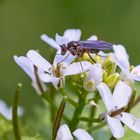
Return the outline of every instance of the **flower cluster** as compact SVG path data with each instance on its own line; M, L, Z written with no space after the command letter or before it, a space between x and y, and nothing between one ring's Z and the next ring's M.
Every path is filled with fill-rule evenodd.
M57 50L57 51L52 64L43 57L37 51L33 50L29 50L25 56L14 56L15 61L29 76L32 80L32 84L36 91L40 94L44 94L46 90L45 83L52 83L56 90L64 89L67 82L65 76L79 75L79 79L76 82L81 84L80 87L89 93L98 93L104 104L107 110L103 117L106 121L112 133L115 138L120 138L124 136L124 129L122 123L129 127L131 129L140 134L140 119L135 118L132 114L128 113L133 106L132 102L130 106L131 98L134 92L132 87L135 81L140 81L140 65L135 67L129 64L129 57L124 47L125 46L112 44L113 51L107 53L100 51L97 55L91 52L89 56L85 53L80 59L75 55L68 51L63 55L62 46L67 44L72 41L79 41L81 36L81 31L78 29L69 29L64 32L63 36L56 34L55 40L44 34L41 37L41 39L51 46ZM56 138L58 140L72 140L73 138L69 129L67 125L62 125L59 129ZM73 132L73 135L79 140L92 140L93 138L85 131L81 129L78 129ZM92 42L98 41L98 38L94 35L93 35L86 40L94 41ZM91 105L97 106L95 97ZM94 63L90 57L90 56L93 58Z

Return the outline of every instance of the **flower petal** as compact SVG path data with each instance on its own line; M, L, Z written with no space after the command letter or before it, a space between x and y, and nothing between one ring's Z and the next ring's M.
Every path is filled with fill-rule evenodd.
M39 76L42 81L47 83L52 82L52 78L53 78L51 75L47 74L40 74Z
M120 114L122 114L120 120L131 129L136 132L140 134L140 119L138 119L131 114L124 112L122 113Z
M102 81L102 69L100 64L97 63L93 65L92 66L90 69L89 74L87 78L90 79L94 79L94 80L96 83L97 84Z
M69 39L63 36L61 36L57 34L56 34L55 38L57 43L60 45L66 44L70 42Z
M37 52L34 50L29 50L27 54L27 56L35 66L39 67L41 69L45 70L45 71L49 72L49 68L53 66L45 59Z
M65 37L69 39L69 41L76 41L80 40L81 34L81 30L77 29L68 29L67 31L66 29L63 35Z
M114 104L113 97L111 92L107 85L105 83L101 82L97 87L98 90L105 105L108 112L112 111L115 107Z
M121 81L119 81L116 86L114 90L113 96L113 100L115 105L118 109L127 105L131 97L132 89L125 83Z
M58 78L54 77L52 80L52 82L53 86L57 89L55 90L58 90L64 87L65 85L65 78L63 77Z
M2 100L0 100L0 114L3 116L8 120L12 120L12 107L8 107L6 103ZM24 112L24 108L23 108L19 106L18 109L18 116L22 116Z
M109 126L109 128L110 128L112 133L115 138L120 138L124 136L124 129L119 119L114 118L109 116L108 114L107 116L107 122Z
M94 140L89 133L82 129L76 129L73 133L73 134L77 139L78 140Z
M55 40L49 37L45 34L42 34L41 37L42 40L54 48L58 50L61 49L59 45L57 44Z
M10 109L10 107L9 109L7 105L4 101L0 100L0 114L6 118L6 119L11 120L12 118L12 113Z
M118 65L121 69L123 71L129 71L129 57L125 49L122 45L113 45L114 53L116 61Z
M26 57L22 56L18 57L19 56L14 56L14 59L17 64L25 71L27 75L29 75L32 80L36 79L35 78L33 65L30 60Z
M140 65L137 66L131 71L132 79L138 81L140 81Z
M65 76L68 75L73 75L81 73L86 71L89 70L92 65L90 62L86 61L83 61L79 62L75 62L67 66L66 67L64 74Z
M98 37L95 35L93 35L91 36L86 40L98 40Z
M96 86L102 81L102 69L100 64L96 63L97 64L92 65L89 71L88 73L87 71L87 75L84 81L84 88L89 91L93 91L96 90Z
M69 129L67 125L63 124L65 125L63 125L59 128L57 133L56 140L73 140L73 138Z

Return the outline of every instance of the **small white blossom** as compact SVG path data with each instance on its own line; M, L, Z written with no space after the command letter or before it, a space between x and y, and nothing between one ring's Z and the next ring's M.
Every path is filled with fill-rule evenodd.
M55 56L53 64L51 64L38 53L36 51L32 50L30 50L27 54L28 57L35 66L39 68L44 70L47 73L41 74L40 73L40 77L43 82L49 83L51 82L57 90L63 87L65 83L65 76L79 74L83 72L88 70L92 65L92 64L86 61L79 62L75 62L71 64L69 64L73 61L70 59L66 59L62 62L59 65L58 62L60 62L59 55L57 55ZM82 64L82 68L81 66Z
M65 125L62 125L59 129L57 133L56 140L73 140L73 137L74 135L77 139L78 140L94 140L89 133L82 129L77 129L73 132L73 136L72 135L68 126L64 124Z
M46 89L45 84L41 81L40 80L38 72L39 73L44 73L44 71L40 69L35 68L35 67L28 57L22 56L19 57L15 55L14 58L15 61L25 72L32 80L32 85L38 94L42 94L41 93L46 91Z
M87 75L84 81L84 88L89 91L93 91L96 90L97 85L102 81L102 68L100 64L97 63L93 65L92 66L88 72L87 71Z
M125 46L119 45L113 45L114 53L114 58L118 66L119 66L121 70L121 74L122 80L127 81L132 81L137 80L135 81L140 81L140 65L139 65L135 67L130 71L130 68L129 57L124 47Z
M12 120L12 107L8 107L6 103L4 101L0 100L0 114L3 116L8 120ZM21 107L18 107L18 115L21 116L23 115L24 111L25 110Z
M103 82L98 85L97 88L99 92L106 107L108 113L105 116L110 129L114 137L119 138L123 137L124 135L124 129L121 123L122 122L127 126L134 131L138 133L140 133L140 119L135 118L134 116L126 112L123 111L125 111L125 107L127 106L130 99L131 98L132 90L128 85L121 81L119 81L116 86L114 90L113 95L110 90L104 82L103 84ZM116 110L116 114L115 112ZM113 113L114 111L114 115Z

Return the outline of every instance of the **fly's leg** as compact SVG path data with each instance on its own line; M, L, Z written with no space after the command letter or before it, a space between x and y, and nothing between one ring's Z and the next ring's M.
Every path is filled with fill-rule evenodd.
M87 53L91 60L95 63L97 63L92 57L89 53ZM101 68L105 70L107 72L109 71L105 68L101 66Z
M97 63L92 57L89 53L87 53L91 60L95 63Z
M82 71L84 70L82 64L80 60L80 58L81 57L77 56L78 61L80 64Z
M59 62L58 61L58 65L68 58L69 54L70 56L70 51L67 56L62 60Z

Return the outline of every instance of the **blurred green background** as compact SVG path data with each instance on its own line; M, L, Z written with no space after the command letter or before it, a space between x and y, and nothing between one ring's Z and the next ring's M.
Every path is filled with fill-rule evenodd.
M57 32L62 34L65 29L72 28L80 28L82 31L82 39L85 39L94 34L98 36L100 39L119 44L119 43L123 44L126 48L130 56L131 63L135 65L139 64L140 42L140 0L0 0L0 98L6 101L9 105L12 104L14 92L15 92L16 84L20 81L23 85L22 92L20 100L21 105L25 108L26 114L31 115L34 107L38 106L43 104L40 98L34 91L34 90L30 84L31 82L27 75L17 66L13 60L13 55L25 55L29 49L39 49L41 53L45 57L51 61L52 56L54 51L46 44L40 39L40 35L44 33L48 34L49 36L54 37Z

